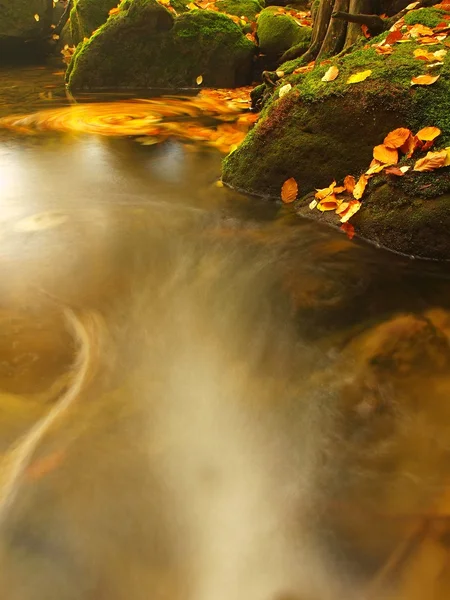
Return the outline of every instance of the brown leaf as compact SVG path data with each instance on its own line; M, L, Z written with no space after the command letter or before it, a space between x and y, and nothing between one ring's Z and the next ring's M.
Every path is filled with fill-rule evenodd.
M375 146L373 150L373 157L377 160L384 164L396 164L398 161L398 153L397 149L388 147L384 144L380 144L382 145Z
M409 129L405 128L397 128L388 134L383 141L383 144L389 148L397 149L401 147L412 133Z
M444 150L436 152L428 152L424 158L417 160L414 166L414 171L424 172L427 171L433 171L433 170L444 166L447 159L447 152L444 148Z
M385 55L389 55L393 53L393 49L392 46L388 45L384 45L380 46L375 46L375 50L377 54Z
M441 130L436 127L430 126L422 129L416 134L417 138L422 141L432 141L441 134Z
M324 75L321 80L325 82L327 82L334 81L337 77L339 73L339 69L335 66L333 65L328 69Z
M361 175L353 191L353 195L356 200L360 200L363 195L368 182L368 177L364 174L362 175Z
M403 35L400 30L390 31L384 42L384 44L392 44L402 39Z
M384 171L386 174L398 176L403 176L404 174L404 172L399 168L395 166L389 166L391 167L387 167Z
M298 184L294 178L290 178L283 183L281 190L281 198L284 203L291 203L296 200L298 192Z
M428 75L420 75L412 78L410 86L415 85L431 85L434 83L439 79L440 75L434 76L430 75L426 74Z
M351 175L347 175L344 180L344 184L345 188L348 193L353 194L354 189L356 185L356 183L355 178Z

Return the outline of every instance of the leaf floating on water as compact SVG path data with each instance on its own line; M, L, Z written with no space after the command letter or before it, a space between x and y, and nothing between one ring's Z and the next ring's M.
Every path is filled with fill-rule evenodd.
M383 140L383 144L389 148L397 149L402 147L404 143L405 143L412 133L409 129L405 128L397 128L389 133Z
M327 82L334 81L337 77L339 73L339 69L335 66L333 65L328 69L324 75L321 80L324 82Z
M352 84L361 82L368 78L372 73L372 71L370 70L366 70L352 75L348 78L346 83L348 84Z
M439 79L440 75L435 76L427 75L419 75L421 76L413 77L411 80L411 86L416 85L431 85L433 84Z
M426 127L420 130L416 135L419 140L424 141L431 141L438 137L441 133L441 131L439 128L430 126L431 127Z
M435 169L440 168L444 166L447 160L447 152L444 148L444 150L436 152L428 152L426 156L416 161L414 167L414 171L424 172L431 171Z
M284 85L279 89L279 98L281 98L289 92L292 88L291 84L288 83Z
M398 151L394 148L390 148L383 144L375 146L373 150L373 157L381 163L386 164L396 164L398 161Z
M17 222L14 227L14 230L18 232L34 232L54 228L60 226L68 220L68 215L54 211L49 211L47 212L39 213L23 219Z
M290 178L283 183L281 190L281 198L284 203L292 203L297 198L298 190L298 184L294 178Z
M196 81L197 85L201 85L203 81L203 77L204 76L200 75L196 78Z

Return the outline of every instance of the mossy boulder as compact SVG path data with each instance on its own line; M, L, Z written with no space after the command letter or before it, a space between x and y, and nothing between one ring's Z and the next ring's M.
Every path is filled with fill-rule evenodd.
M38 39L44 36L48 31L52 22L53 8L53 0L0 0L0 42L3 45L10 41L26 41ZM39 16L38 21L35 15Z
M240 17L244 16L251 21L255 20L257 15L262 11L265 5L264 0L258 1L260 0L217 0L216 6L220 12Z
M86 38L90 37L93 32L99 27L105 23L108 18L110 10L118 5L118 0L75 0L74 5L70 13L70 32L73 43L76 45Z
M450 112L447 108L450 95L450 51L445 58L444 65L435 67L435 72L441 76L432 86L411 86L411 78L431 71L425 61L417 60L412 53L420 45L413 39L403 44L395 44L391 55L378 54L373 45L386 37L386 33L344 57L335 58L309 72L294 74L295 68L301 65L301 61L291 61L279 68L289 74L280 80L263 110L259 121L238 149L225 159L223 169L223 181L240 190L263 196L279 197L281 184L289 177L296 177L301 193L307 193L316 188L327 186L334 179L341 180L348 174L356 175L368 166L372 158L373 147L381 143L387 133L397 127L408 127L415 131L424 126L435 126L441 129L442 135L439 140L442 147L450 145ZM347 84L349 76L365 70L371 70L371 76L359 83ZM339 74L335 81L323 82L322 77L332 64L338 66ZM279 98L279 89L288 82L293 87L285 96ZM442 44L426 46L430 52L444 48Z
M260 52L270 57L276 58L281 56L288 49L299 44L304 44L307 46L311 38L312 31L310 27L299 25L294 18L283 12L277 7L268 7L261 12L257 21L257 35L259 42Z
M121 7L119 13L110 17L106 23L87 41L79 45L68 68L67 77L69 88L73 91L111 89L146 89L159 88L176 89L196 86L196 79L201 75L205 86L220 87L232 87L249 84L256 45L247 39L238 25L221 13L207 10L193 10L177 16L170 12L155 0L127 0Z

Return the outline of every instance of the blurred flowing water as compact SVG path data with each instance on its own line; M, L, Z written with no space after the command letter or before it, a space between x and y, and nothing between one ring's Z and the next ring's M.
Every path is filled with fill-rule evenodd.
M450 286L448 265L415 262L378 250L317 224L298 219L285 207L242 196L219 185L221 155L215 150L168 139L159 145L141 146L128 136L114 137L54 130L28 135L0 131L0 579L1 600L422 600L448 598L448 477L450 473ZM35 112L45 101L36 91L52 75L48 71L2 71L3 91L15 80L14 103L3 101L2 113ZM34 431L39 433L29 453L23 453ZM55 411L68 398L67 409ZM69 399L76 381L82 384Z

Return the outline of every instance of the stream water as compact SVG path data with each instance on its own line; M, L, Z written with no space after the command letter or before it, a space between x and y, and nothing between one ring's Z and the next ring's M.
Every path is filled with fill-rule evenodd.
M4 600L425 600L449 598L448 531L450 456L450 274L447 265L412 261L347 238L341 233L294 216L289 208L243 196L217 185L222 157L217 150L172 139L146 147L129 137L56 130L23 133L0 128L0 453L0 597ZM66 103L64 98L50 70L19 69L0 72L0 115L27 113Z

